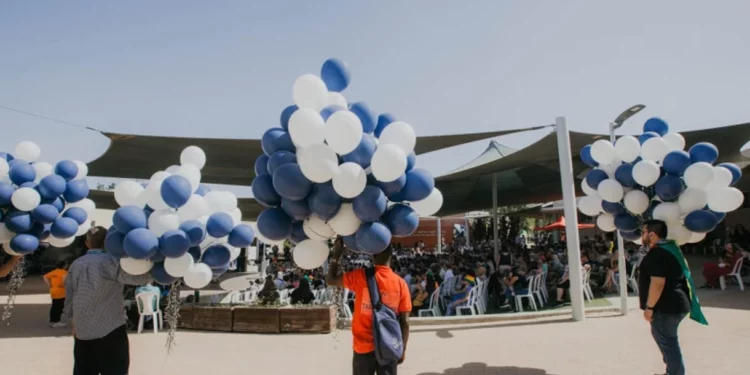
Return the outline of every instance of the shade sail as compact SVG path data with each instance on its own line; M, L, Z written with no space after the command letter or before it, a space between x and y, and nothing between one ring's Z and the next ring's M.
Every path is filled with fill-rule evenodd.
M535 230L541 231L564 230L566 227L566 222L564 216L561 216L557 221L553 223L546 226L540 227L535 228ZM584 224L578 223L578 229L591 229L595 227L594 224Z

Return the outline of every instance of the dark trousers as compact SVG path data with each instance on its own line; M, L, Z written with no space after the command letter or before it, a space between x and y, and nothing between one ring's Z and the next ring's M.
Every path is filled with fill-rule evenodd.
M64 310L65 298L59 299L53 299L49 315L50 323L56 323L60 322L60 320L63 310Z
M651 324L651 329L653 337L657 344L663 356L663 360L667 368L666 375L685 375L685 368L678 339L678 328L681 321L685 318L685 314L666 314L655 312Z
M397 375L397 362L384 366L378 364L374 352L372 352L365 354L359 354L355 352L353 358L353 375Z
M75 339L74 350L74 375L127 375L129 368L129 343L125 324L102 338L91 340L85 340Z

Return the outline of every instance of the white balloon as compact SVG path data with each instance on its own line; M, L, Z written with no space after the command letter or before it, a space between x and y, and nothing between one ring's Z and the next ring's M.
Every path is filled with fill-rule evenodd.
M685 171L683 177L685 183L687 187L700 188L704 188L715 178L715 172L713 167L711 164L704 162L697 162L689 166Z
M324 143L325 135L324 131L325 123L319 111L308 108L299 108L290 116L288 129L292 140L295 145L304 148L316 144Z
M696 210L700 210L704 208L708 202L708 195L706 190L698 188L689 188L685 189L678 199L678 203L680 207L682 213L689 213Z
M319 111L325 107L328 99L328 91L326 86L320 77L312 74L305 74L301 76L294 82L292 95L294 103L300 108L308 108Z
M678 222L667 223L668 229L668 234L667 238L675 241L680 245L687 243L692 237L693 232L690 231Z
M199 218L210 214L211 212L210 206L202 196L194 194L189 198L188 202L177 210L177 215L181 223L189 220L194 220ZM208 196L211 192L205 195Z
M139 201L139 196L144 190L142 185L134 181L127 180L119 183L115 186L114 192L114 196L115 200L119 206L138 205Z
M615 178L615 172L619 166L624 162L617 157L615 157L610 164L604 165L600 165L598 168L602 170L607 174L610 179Z
M633 190L625 194L624 199L624 204L627 209L634 214L638 215L642 214L648 210L650 203L649 198L647 194L639 190Z
M222 197L221 206L222 211L231 212L238 208L238 201L237 196L233 193L229 191L223 191Z
M141 202L143 197L146 204L155 210L162 210L170 208L164 201L161 196L161 187L163 180L159 181L159 180L154 181L152 180L147 186L144 191L140 196L139 194L138 202Z
M242 213L240 209L235 207L232 211L226 212L232 217L233 221L233 226L236 226L242 223Z
M148 259L136 259L125 257L120 259L120 266L124 272L134 276L143 275L149 272L153 268L153 263Z
M297 159L302 172L304 176L313 182L318 183L324 183L330 181L333 177L338 169L338 158L336 154L330 147L325 144L320 143L298 150Z
M33 162L37 160L41 154L41 150L39 146L35 143L30 141L22 141L17 144L15 148L14 154L16 158L29 162Z
M0 158L0 178L6 178L8 174L10 167L9 169L9 165L7 162L4 158Z
M736 188L732 187L726 187L724 188L715 189L708 192L708 206L713 211L725 213L733 211L741 207L744 200L744 196L742 192Z
M327 258L330 251L327 244L325 242L308 239L296 245L293 252L293 259L299 268L309 270L321 267Z
M155 211L148 218L148 229L157 236L160 236L169 230L178 229L181 222L177 214L172 209L165 209L161 210Z
M581 189L584 193L585 195L594 197L599 198L598 193L597 191L589 186L584 177L581 181Z
M376 150L371 160L371 167L373 176L379 181L384 182L391 182L397 180L400 176L404 174L407 166L407 157L403 150L396 145L390 144L380 144Z
M625 162L631 163L640 155L640 151L641 147L638 139L632 136L624 136L616 140L615 147L616 154L619 159Z
M75 235L76 237L85 235L92 227L91 219L87 219L83 224L79 225L78 231Z
M666 134L662 137L668 147L669 151L682 150L684 149L686 144L683 136L679 133L670 132Z
M0 243L0 244L5 252L6 253L12 256L23 256L23 254L18 253L14 251L10 248L10 244L8 240L7 242L4 242Z
M333 151L340 155L348 154L356 148L361 141L363 133L363 128L360 119L353 113L347 110L340 110L331 115L325 123L324 130L325 138L326 142Z
M709 191L720 188L729 187L732 181L733 177L732 173L726 168L722 166L714 166L714 178L708 184L705 189Z
M681 215L681 211L680 207L677 203L669 202L664 202L659 204L654 208L653 213L653 219L660 220L669 223L678 221Z
M206 154L200 147L196 146L189 146L183 150L180 156L180 161L181 165L191 165L195 166L198 170L202 169L205 165L206 161Z
M616 227L614 221L614 216L610 214L606 213L601 213L596 219L597 227L606 232L612 232L616 230Z
M37 183L45 177L54 173L54 167L50 163L44 162L37 162L32 164L32 166L35 170L36 174L35 182ZM6 161L0 158L0 176L3 176L2 163Z
M602 210L602 200L598 198L589 196L585 196L578 200L578 209L584 214L591 217L596 217Z
M361 223L360 221L354 212L352 203L343 203L339 211L332 219L328 221L328 225L339 235L344 236L348 236L356 233L359 228Z
M303 225L303 229L308 238L316 240L321 241L327 240L335 236L335 232L326 222L316 215L313 214L304 221Z
M238 248L230 245L226 245L227 249L229 249L230 253L230 262L234 261L238 258L241 253L241 248Z
M4 223L0 223L0 242L4 242L9 241L15 236L15 233L9 230Z
M416 143L416 135L412 126L405 122L401 121L395 121L387 126L382 132L379 138L379 145L386 145L390 144L398 146L403 151L405 155L409 155L414 150Z
M654 161L648 160L642 160L634 165L632 173L634 180L640 185L646 187L652 186L654 184L658 181L661 172L659 167Z
M338 106L344 108L348 108L348 104L346 99L341 93L335 92L328 92L326 107L329 106Z
M271 240L266 238L257 230L257 226L253 227L256 237L261 243L272 246L281 246L284 244L285 240Z
M74 242L76 236L72 236L68 238L62 239L53 236L49 236L46 241L48 243L52 246L58 248L62 248L66 247L70 245Z
M179 278L185 276L188 272L194 265L193 257L190 253L186 253L181 256L177 258L173 258L167 257L164 262L164 267L166 272L171 276Z
M438 212L442 206L443 202L443 196L441 192L435 187L428 197L420 201L410 202L411 209L414 209L417 214L422 217L431 216Z
M20 211L31 211L37 207L41 203L41 198L39 194L35 189L28 187L23 187L18 189L13 193L11 197L11 201L14 207Z
M666 155L670 151L668 146L664 140L660 137L654 137L645 141L641 148L641 157L645 160L649 160L653 161L660 164Z
M602 200L615 203L615 202L619 202L623 199L624 191L622 185L614 179L608 179L601 182L598 187L597 191Z
M707 233L691 232L691 236L689 240L686 242L691 243L697 243L701 241L706 237Z
M151 177L149 181L152 182L161 182L167 178L168 177L172 175L171 173L164 171L156 171Z
M366 174L359 164L352 162L348 162L340 165L337 172L334 176L332 180L334 190L342 197L346 199L352 199L360 195L364 189L367 183L367 179Z
M170 174L171 175L176 174L180 167L180 165L170 165L167 169L166 167L166 172Z
M192 192L197 191L200 185L201 177L201 173L199 168L191 164L187 164L180 167L175 174L183 177L187 179L190 183L192 188Z
M609 164L614 160L616 156L616 152L614 147L610 141L602 139L596 141L592 144L591 151L591 155L593 159L601 165L605 165Z
M76 161L72 161L77 165L78 171L78 172L75 178L73 179L78 180L83 179L87 177L88 173L88 165L83 162L79 160L74 160Z
M196 289L201 289L207 286L210 282L213 277L212 271L209 266L203 263L198 263L188 270L183 279L185 283L189 288Z

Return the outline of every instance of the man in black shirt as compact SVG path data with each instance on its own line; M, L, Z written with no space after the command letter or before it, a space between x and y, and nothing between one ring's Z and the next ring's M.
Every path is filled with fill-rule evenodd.
M681 266L674 255L661 246L666 245L667 226L663 221L655 220L648 220L642 230L642 241L650 250L641 262L639 284L640 296L640 307L644 312L644 319L651 323L652 334L663 356L667 369L666 375L685 375L685 368L678 340L678 328L680 323L691 310L691 303L688 286Z

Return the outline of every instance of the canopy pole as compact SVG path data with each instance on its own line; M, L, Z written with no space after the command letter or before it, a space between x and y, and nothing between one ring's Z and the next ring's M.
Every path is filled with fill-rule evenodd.
M585 316L582 279L583 280L580 251L577 212L570 141L565 117L558 117L556 120L557 144L559 156L561 182L563 195L564 213L566 220L566 237L570 286L569 291L571 302L573 321L585 321Z
M619 230L616 230L617 243L618 249L618 266L619 278L620 308L622 315L627 315L628 311L628 286L627 279L629 275L627 275L626 260L625 256L624 241L622 236ZM611 122L609 127L610 133L610 141L614 144L616 140L615 131L617 124Z
M499 245L498 240L499 235L498 208L498 201L497 192L498 188L497 183L497 174L493 174L492 179L492 202L493 228L494 259L497 262L499 258Z
M441 238L442 233L441 222L441 218L437 216L436 220L436 224L437 244L437 250L438 254L441 254L443 249L442 248L442 236Z
M466 213L464 217L465 235L466 245L467 247L471 246L471 242L470 229L468 216Z

